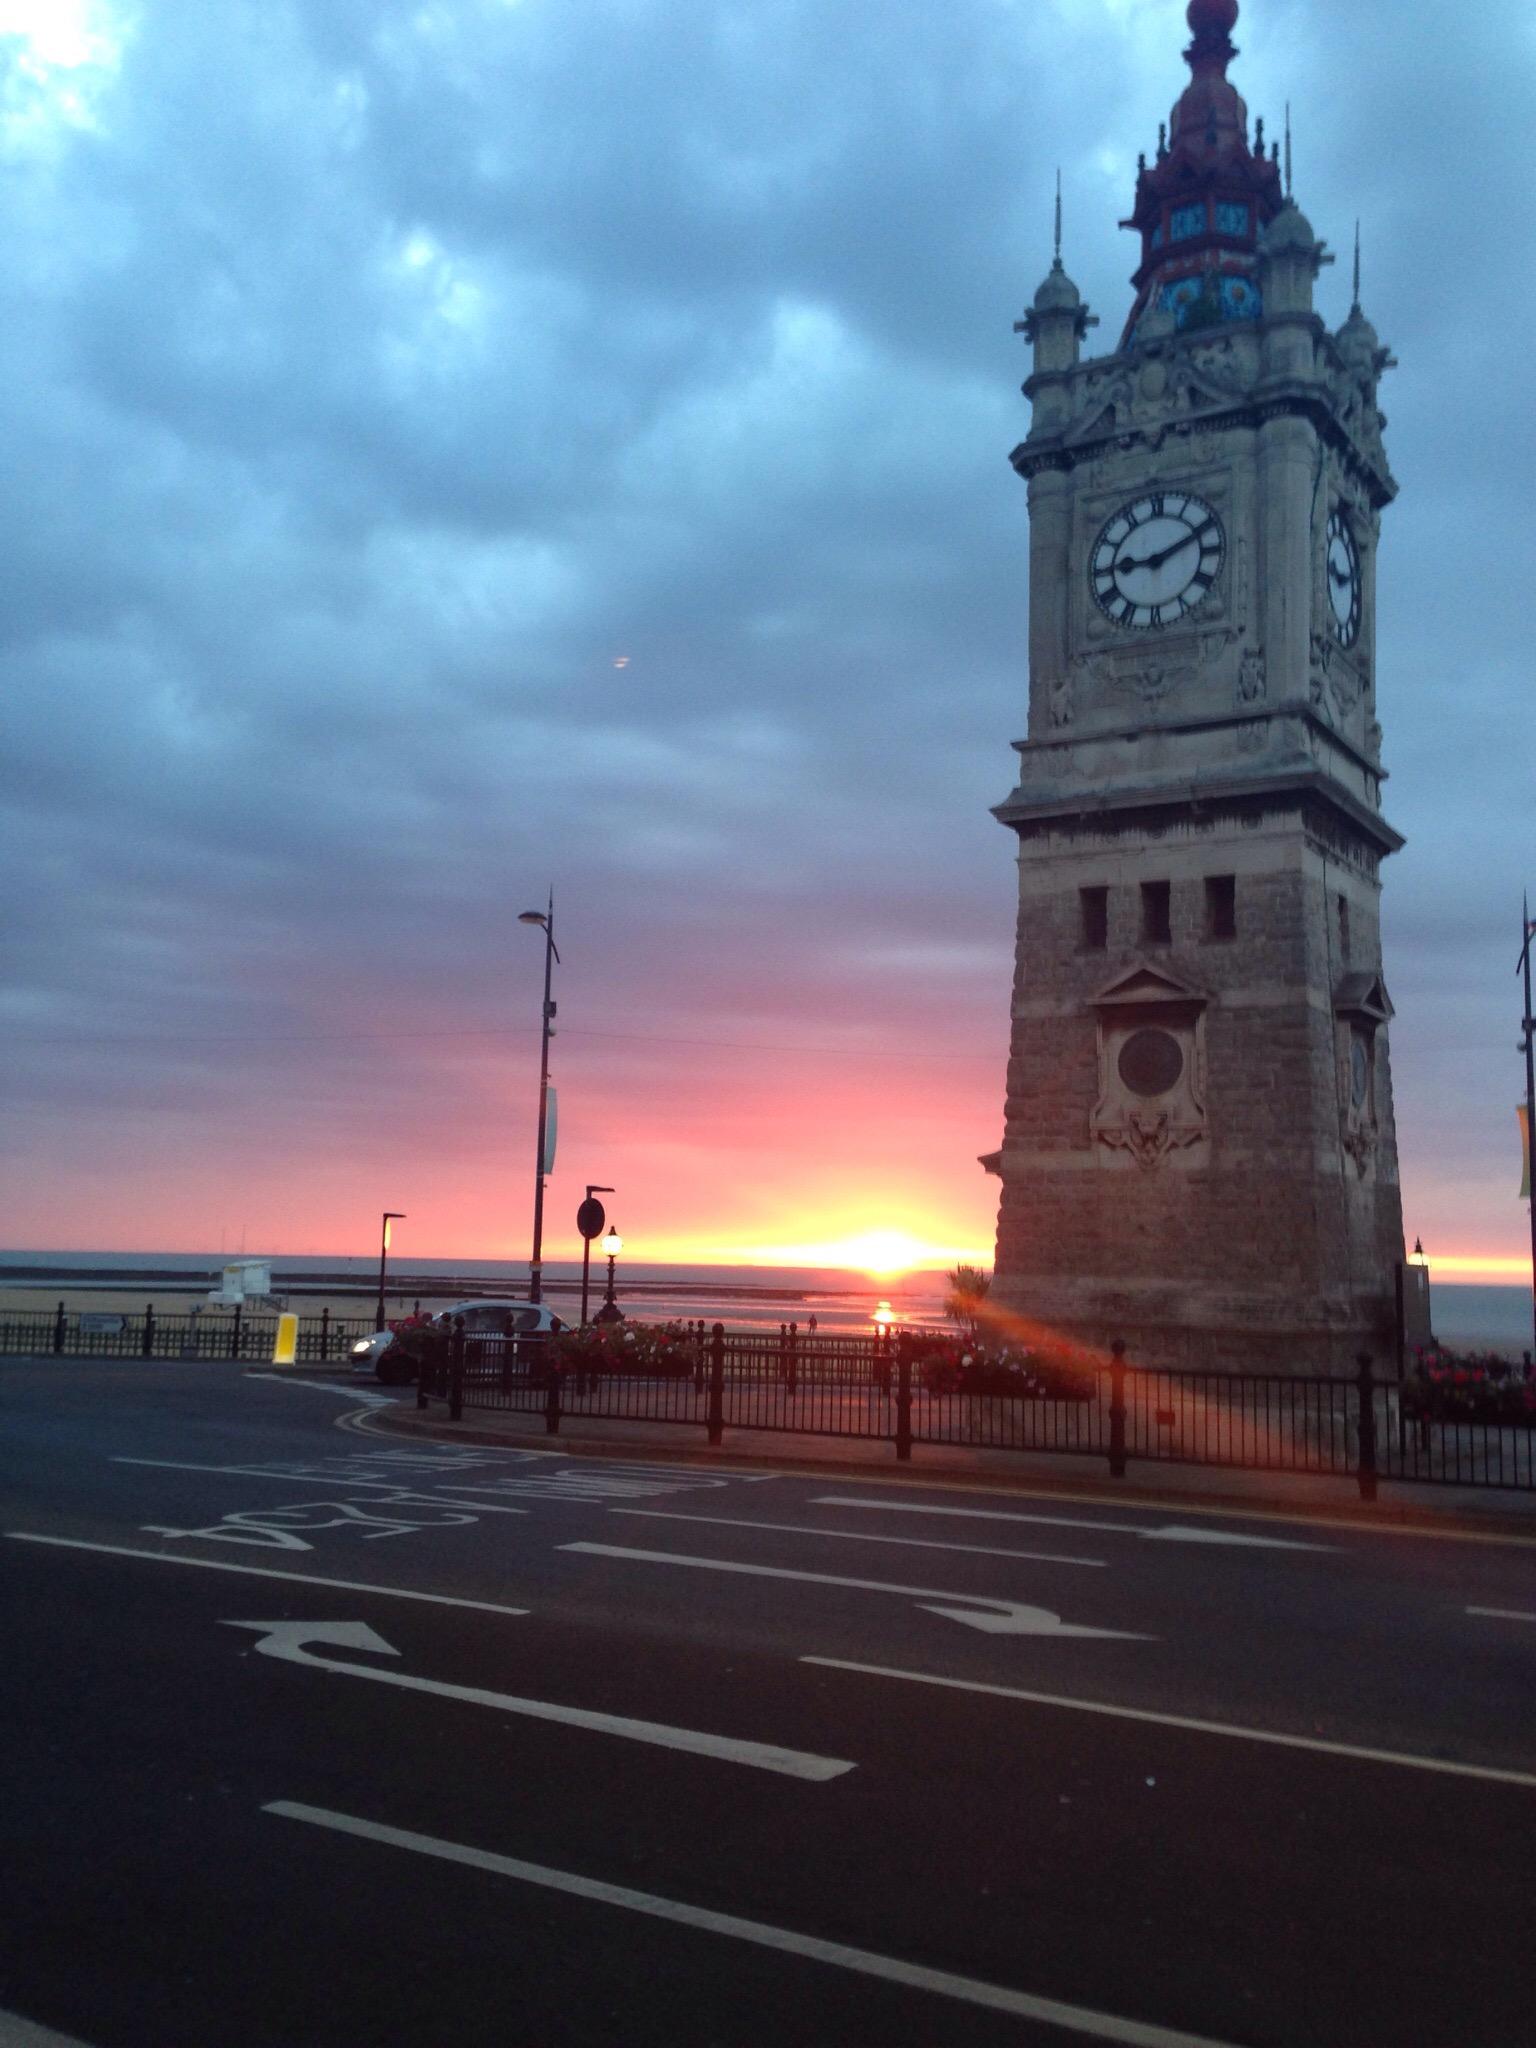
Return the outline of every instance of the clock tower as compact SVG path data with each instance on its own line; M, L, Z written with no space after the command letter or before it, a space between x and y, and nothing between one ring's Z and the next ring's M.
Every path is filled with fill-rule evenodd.
M1058 256L1020 328L1033 352L1030 434L1011 456L1029 497L1029 714L1016 787L994 814L1018 836L1020 894L1004 1144L982 1162L1002 1180L993 1300L1027 1322L1100 1343L1123 1335L1135 1361L1256 1370L1348 1370L1358 1348L1386 1357L1403 1242L1379 926L1380 864L1403 843L1384 817L1375 667L1375 565L1381 513L1396 493L1383 447L1377 381L1391 360L1358 302L1333 334L1313 309L1314 280L1331 257L1283 186L1279 160L1229 79L1237 0L1192 0L1189 84L1139 176L1130 220L1140 250L1130 314L1114 354L1083 358L1089 312Z

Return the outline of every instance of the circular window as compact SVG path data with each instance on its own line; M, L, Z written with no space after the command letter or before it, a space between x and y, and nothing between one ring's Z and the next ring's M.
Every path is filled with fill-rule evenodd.
M1143 1097L1152 1097L1168 1093L1177 1083L1184 1070L1184 1054L1177 1040L1167 1032L1159 1029L1143 1029L1135 1032L1124 1043L1119 1054L1118 1069L1122 1082L1134 1093Z

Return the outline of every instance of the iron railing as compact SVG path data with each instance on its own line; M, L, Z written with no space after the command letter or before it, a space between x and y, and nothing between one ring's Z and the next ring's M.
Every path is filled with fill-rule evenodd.
M272 1359L278 1320L271 1312L252 1316L237 1307L229 1315L163 1314L150 1305L140 1314L32 1311L0 1316L0 1355L261 1361ZM313 1319L300 1319L296 1357L304 1363L343 1362L350 1344L375 1332L373 1318L335 1318L326 1309Z
M906 1460L914 1443L1101 1457L1117 1477L1135 1460L1354 1480L1368 1499L1382 1480L1536 1491L1536 1431L1507 1424L1407 1419L1395 1384L1378 1382L1367 1358L1353 1377L1260 1375L1134 1368L1117 1345L1109 1363L1079 1369L1075 1385L1043 1376L1000 1391L965 1391L923 1364L918 1339L728 1332L698 1324L674 1350L665 1371L560 1364L543 1337L469 1339L457 1364L450 1353L427 1379L418 1399L447 1398L453 1407L540 1415L552 1435L567 1417L672 1423L704 1428L716 1444L726 1429L887 1441Z

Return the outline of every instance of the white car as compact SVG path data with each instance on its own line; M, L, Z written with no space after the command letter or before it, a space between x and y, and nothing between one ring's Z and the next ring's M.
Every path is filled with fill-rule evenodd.
M467 1337L551 1334L565 1326L548 1306L523 1301L478 1299L455 1303L425 1320L442 1325L462 1315ZM416 1378L416 1361L396 1346L394 1332L386 1328L356 1341L350 1348L349 1359L353 1372L370 1372L386 1385L405 1385Z

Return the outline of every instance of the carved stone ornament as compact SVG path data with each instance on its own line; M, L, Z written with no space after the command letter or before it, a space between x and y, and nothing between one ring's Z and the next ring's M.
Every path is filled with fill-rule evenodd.
M1077 664L1068 666L1053 682L1050 689L1050 721L1053 729L1061 730L1071 726L1074 715L1074 704L1077 676Z
M1239 669L1236 694L1238 703L1250 704L1264 700L1267 695L1267 684L1265 658L1261 650L1249 647L1243 654Z
M1342 1118L1341 1143L1344 1150L1354 1163L1358 1175L1362 1180L1366 1177L1373 1161L1377 1142L1374 1124L1351 1123L1347 1116Z
M1090 1136L1100 1165L1132 1164L1149 1172L1181 1157L1195 1164L1209 1134L1204 1099L1204 1017L1209 998L1168 971L1145 960L1117 977L1092 1000L1097 1019L1100 1093L1090 1118Z

